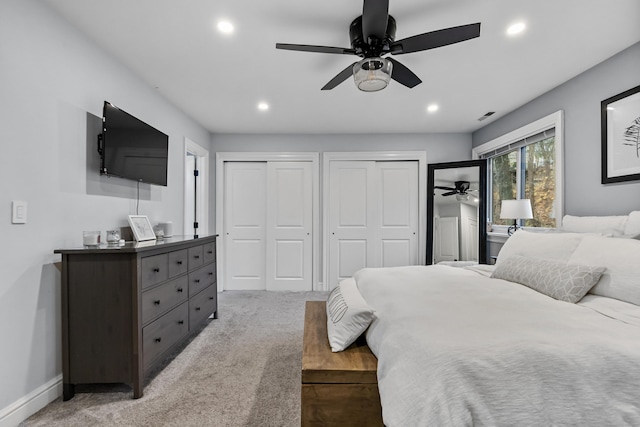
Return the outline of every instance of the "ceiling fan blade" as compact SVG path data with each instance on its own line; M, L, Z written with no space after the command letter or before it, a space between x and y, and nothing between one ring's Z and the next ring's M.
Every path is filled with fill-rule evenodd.
M363 4L362 23L362 30L364 41L368 43L370 37L376 38L381 41L384 39L386 32L388 20L388 10L389 0L364 0Z
M396 60L392 58L386 58L393 63L392 73L391 78L409 88L412 88L421 83L421 79L405 66Z
M441 186L434 186L435 189L447 190L454 191L458 191L454 188Z
M449 191L451 192L443 193L442 196L448 196L457 194L457 191Z
M403 54L427 50L444 46L468 40L480 36L480 23L474 23L430 32L410 37L394 42L391 46L391 54Z
M351 76L353 75L353 68L356 63L356 62L348 66L337 75L324 86L321 90L331 90Z
M349 48L333 47L311 45L291 44L280 43L276 43L276 49L300 51L320 53L341 54L355 54L354 50Z

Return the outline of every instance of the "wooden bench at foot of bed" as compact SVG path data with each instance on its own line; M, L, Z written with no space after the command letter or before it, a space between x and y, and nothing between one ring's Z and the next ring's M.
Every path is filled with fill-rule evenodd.
M302 364L301 407L301 426L383 426L381 407L376 377L377 360L366 344L363 337L343 352L333 353L328 342L327 331L326 302L322 301L306 301L305 313Z

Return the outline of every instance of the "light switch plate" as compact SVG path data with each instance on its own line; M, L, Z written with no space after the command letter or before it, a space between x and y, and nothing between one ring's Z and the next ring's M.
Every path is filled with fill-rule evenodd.
M12 224L25 224L27 221L27 201L12 201Z

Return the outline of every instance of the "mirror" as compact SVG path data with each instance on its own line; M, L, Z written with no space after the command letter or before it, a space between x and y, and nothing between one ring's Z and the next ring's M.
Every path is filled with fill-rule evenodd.
M487 263L486 256L486 195L487 169L486 160L471 160L467 161L429 164L428 169L427 242L427 265L445 261L473 261L483 264Z

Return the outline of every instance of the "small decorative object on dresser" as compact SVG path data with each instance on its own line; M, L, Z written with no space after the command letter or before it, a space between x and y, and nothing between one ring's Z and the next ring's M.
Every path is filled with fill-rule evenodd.
M197 239L177 236L160 242L131 243L121 246L106 246L76 249L58 249L53 252L62 254L62 347L63 401L73 398L76 384L125 383L133 386L133 398L142 397L145 376L164 360L190 336L200 330L201 324L212 314L217 318L216 254L216 236L208 236Z

